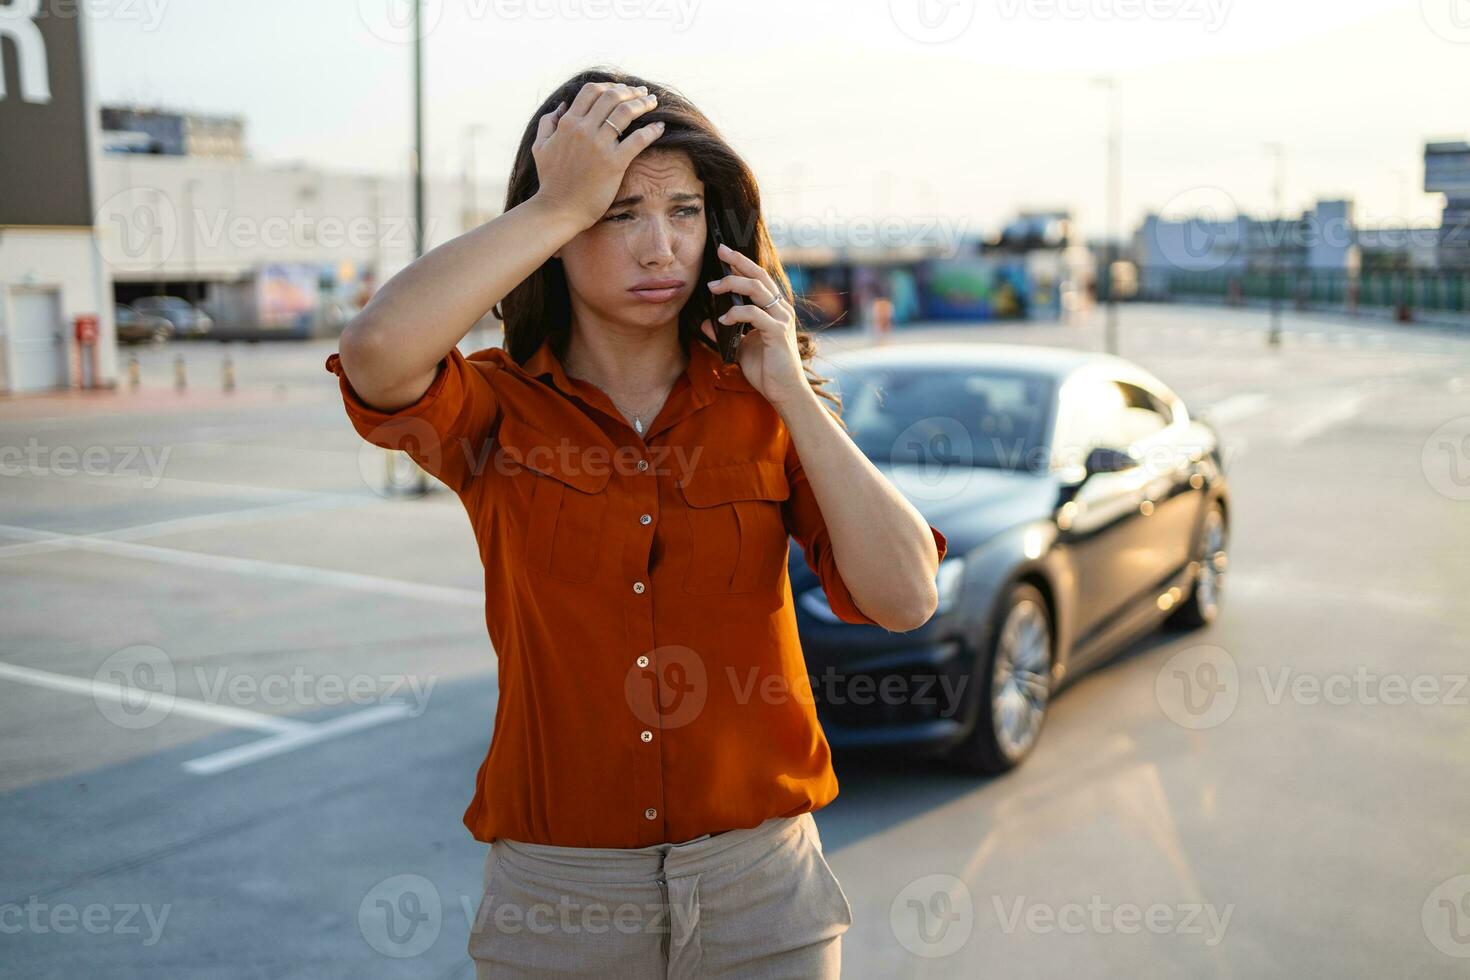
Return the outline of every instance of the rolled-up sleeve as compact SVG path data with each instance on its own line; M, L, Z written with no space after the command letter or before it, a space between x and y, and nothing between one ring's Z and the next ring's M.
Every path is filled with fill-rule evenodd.
M817 575L834 615L844 623L880 625L858 607L843 579L834 557L828 528L793 444L788 444L785 459L785 469L791 494L784 504L784 513L787 529L802 547L806 564ZM943 534L930 525L939 560L943 560L947 550L947 543Z
M342 368L339 353L332 353L326 358L325 369L336 375L347 416L357 433L371 444L407 453L419 466L457 492L464 491L486 457L484 448L499 414L499 404L490 376L500 367L495 361L467 358L455 347L440 361L434 381L417 401L393 412L380 411L361 400Z

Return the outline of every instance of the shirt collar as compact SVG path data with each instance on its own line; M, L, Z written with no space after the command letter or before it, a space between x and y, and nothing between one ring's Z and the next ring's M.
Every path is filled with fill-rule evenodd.
M695 407L701 407L714 400L714 387L718 380L722 387L728 386L730 380L729 371L740 372L739 365L724 365L716 353L705 344L692 338L689 344L689 360L684 376L688 378L694 397ZM565 372L562 364L555 354L548 335L524 365L525 373L543 379L549 377L556 387L568 395L585 399L586 395Z

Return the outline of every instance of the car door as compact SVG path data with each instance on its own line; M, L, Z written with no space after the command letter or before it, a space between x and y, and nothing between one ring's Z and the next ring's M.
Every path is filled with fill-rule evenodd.
M1148 473L1139 465L1116 472L1097 473L1085 480L1058 512L1059 543L1069 550L1076 579L1074 618L1077 637L1082 640L1119 611L1143 588L1152 571L1141 506L1147 495ZM1125 450L1129 447L1126 394L1115 379L1099 374L1076 375L1061 387L1052 449L1055 465L1066 472L1081 467L1093 448Z
M1150 539L1158 555L1159 582L1175 574L1194 557L1194 545L1206 497L1201 461L1208 448L1191 443L1191 429L1187 413L1175 395L1160 383L1140 376L1136 387L1140 395L1148 400L1146 408L1135 413L1144 434L1134 445L1141 459L1152 475L1146 498L1152 505L1148 521L1151 525ZM1145 410L1163 421L1163 426L1152 432L1159 422L1146 419Z

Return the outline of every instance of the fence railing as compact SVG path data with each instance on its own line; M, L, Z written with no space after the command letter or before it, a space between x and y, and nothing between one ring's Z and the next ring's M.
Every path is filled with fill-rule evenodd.
M1389 311L1403 316L1418 311L1459 314L1470 313L1470 270L1377 270L1358 273L1301 269L1276 272L1186 271L1171 268L1140 269L1138 298L1153 300L1213 300L1225 305L1240 305L1275 300L1300 309L1322 308L1355 311Z

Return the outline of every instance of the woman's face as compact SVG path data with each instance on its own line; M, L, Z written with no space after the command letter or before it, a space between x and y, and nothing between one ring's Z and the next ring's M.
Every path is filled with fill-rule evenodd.
M562 259L575 315L634 328L656 329L677 322L678 313L696 288L703 288L699 280L706 237L702 182L696 177L688 155L681 151L647 150L629 165L613 203L599 220L553 254Z

